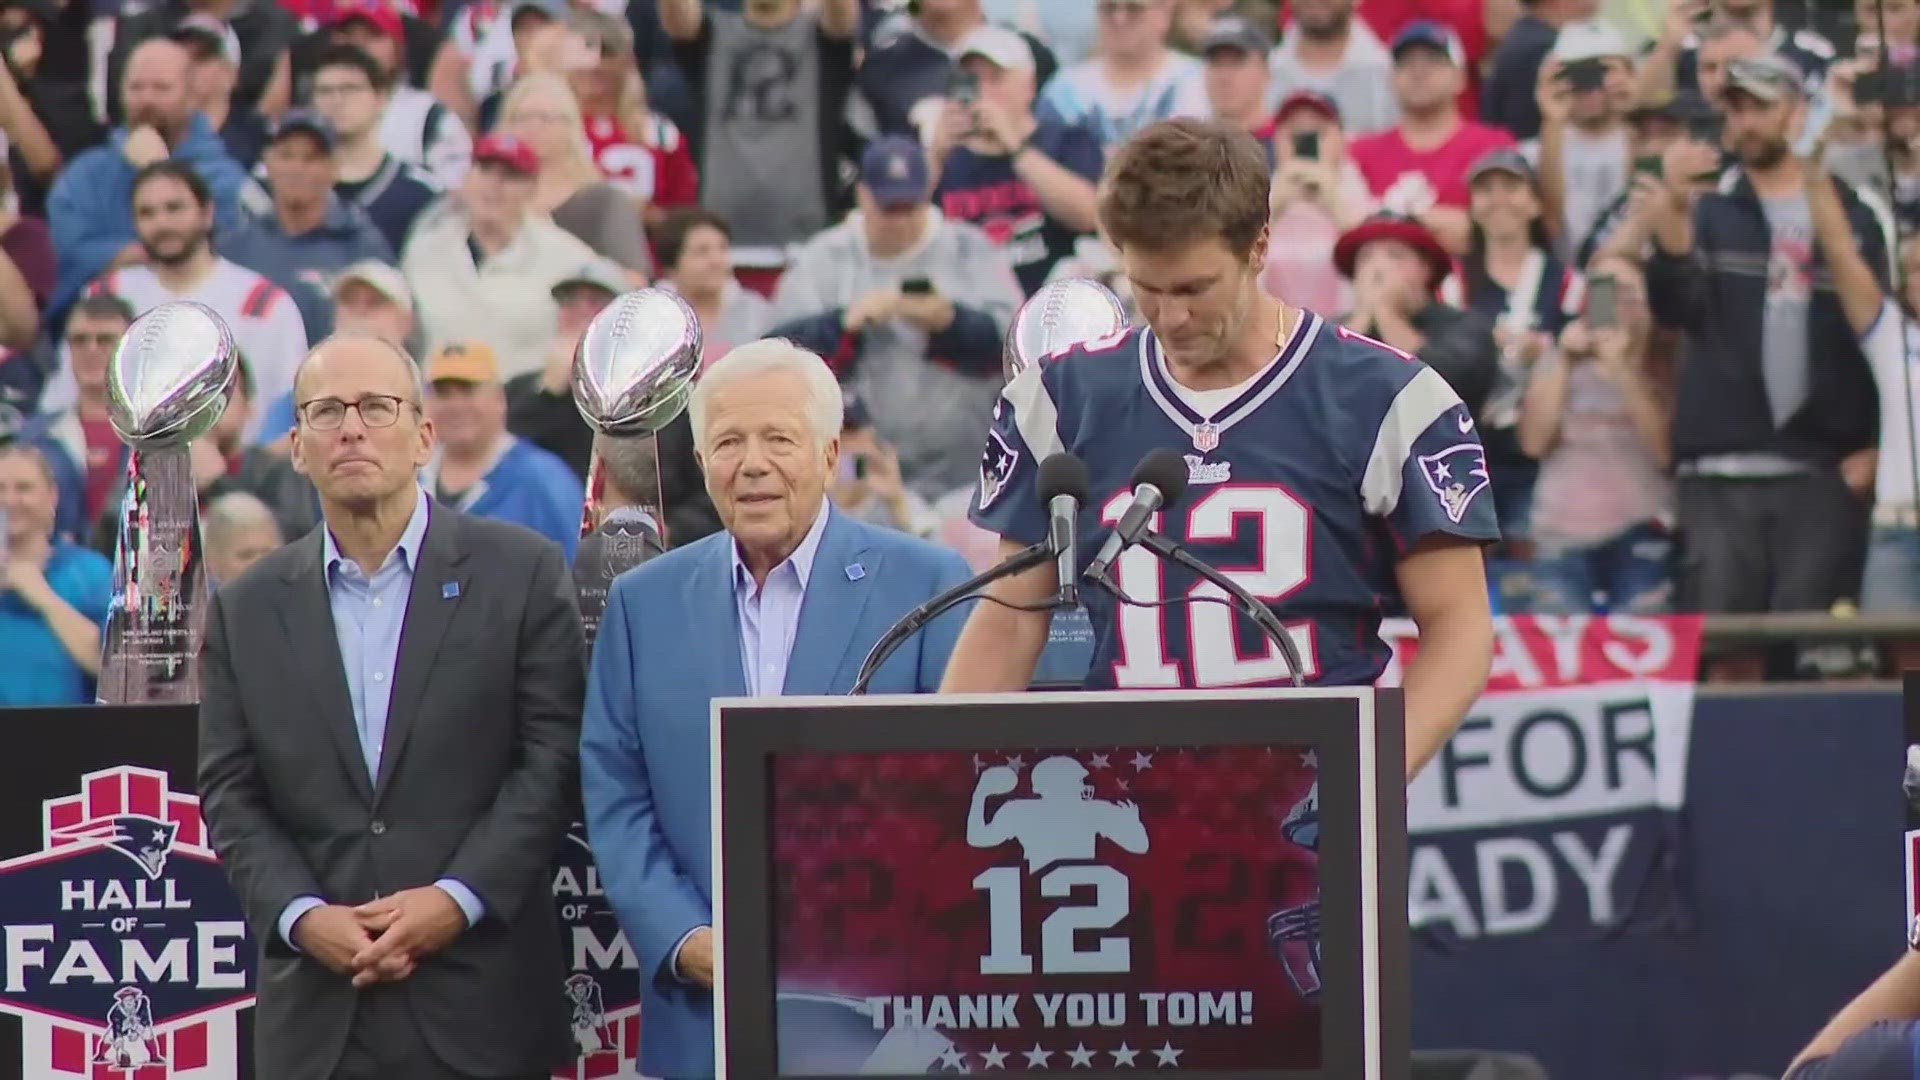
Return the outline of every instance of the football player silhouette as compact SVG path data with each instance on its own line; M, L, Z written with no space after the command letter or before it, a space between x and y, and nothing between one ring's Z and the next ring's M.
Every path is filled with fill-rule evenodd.
M1110 801L1093 798L1086 767L1070 756L1052 756L1039 761L1031 770L1030 783L1037 797L1004 801L990 819L984 812L987 798L1015 790L1019 774L1007 765L984 769L977 781L969 816L967 839L971 846L985 848L1013 840L1020 843L1030 872L1036 872L1057 861L1094 859L1097 838L1104 836L1128 852L1139 854L1148 850L1149 840L1137 806L1129 800Z

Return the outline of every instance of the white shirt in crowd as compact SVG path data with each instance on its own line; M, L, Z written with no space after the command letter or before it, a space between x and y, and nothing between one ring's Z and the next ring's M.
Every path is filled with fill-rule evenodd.
M1153 122L1180 117L1205 118L1212 112L1205 90L1202 63L1191 56L1168 52L1160 69L1149 79L1137 87L1115 88L1107 79L1104 65L1098 59L1062 67L1048 83L1036 103L1035 112L1069 123L1081 124L1092 130L1109 152L1133 134Z
M1915 429L1920 426L1920 358L1920 325L1903 313L1893 299L1887 298L1874 322L1862 339L1862 350L1869 363L1878 386L1880 406L1880 451L1876 477L1875 504L1882 507L1913 508L1915 504Z

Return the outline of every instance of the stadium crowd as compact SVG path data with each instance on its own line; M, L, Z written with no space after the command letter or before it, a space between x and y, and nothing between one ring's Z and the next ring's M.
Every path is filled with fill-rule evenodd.
M1863 0L1845 51L1772 0L1670 0L1651 26L1578 0L926 0L124 0L0 0L0 122L8 163L0 212L0 502L6 541L0 607L0 706L81 700L107 606L125 449L106 418L108 358L130 320L169 299L204 302L229 322L243 356L243 382L222 422L191 448L215 582L319 522L316 493L287 459L294 371L310 344L340 329L384 335L420 357L439 446L422 479L442 503L527 526L574 551L592 435L571 405L573 345L602 305L643 283L679 291L701 319L708 362L761 336L783 336L829 359L849 399L834 504L861 519L944 541L980 565L995 541L966 522L1010 320L1026 294L1063 275L1127 285L1095 224L1095 191L1107 152L1152 120L1210 115L1260 139L1273 167L1265 288L1425 360L1467 401L1480 431L1504 540L1488 554L1496 608L1506 613L1920 610L1920 481L1914 470L1915 252L1897 239L1920 220L1920 3ZM662 435L659 460L671 542L715 531L684 417Z

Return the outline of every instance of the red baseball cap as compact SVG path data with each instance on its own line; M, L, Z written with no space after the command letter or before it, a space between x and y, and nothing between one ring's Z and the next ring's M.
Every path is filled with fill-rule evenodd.
M1429 290L1437 290L1453 269L1452 257L1429 230L1418 221L1398 215L1382 212L1367 218L1339 237L1333 251L1333 263L1344 278L1352 279L1360 249L1369 243L1379 240L1392 240L1406 244L1422 257L1429 269Z
M1317 112L1338 124L1341 120L1338 104L1328 95L1312 90L1301 89L1293 91L1281 100L1272 117L1276 124L1284 121L1294 112L1305 109Z
M538 174L540 166L538 156L531 146L517 136L496 132L482 137L475 145L472 152L473 163L491 162L502 165L516 172L528 175Z
M385 35L397 40L404 40L404 31L400 14L393 8L380 0L335 0L325 24L330 28L337 27L354 20L366 22Z

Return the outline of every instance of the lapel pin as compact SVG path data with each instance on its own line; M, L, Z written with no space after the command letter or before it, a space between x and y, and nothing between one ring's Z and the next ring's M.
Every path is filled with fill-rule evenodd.
M845 567L845 572L849 581L858 581L863 579L866 573L863 566L859 563L855 563Z
M443 599L450 599L457 598L460 593L460 586L458 582L445 582L442 587L442 595Z

